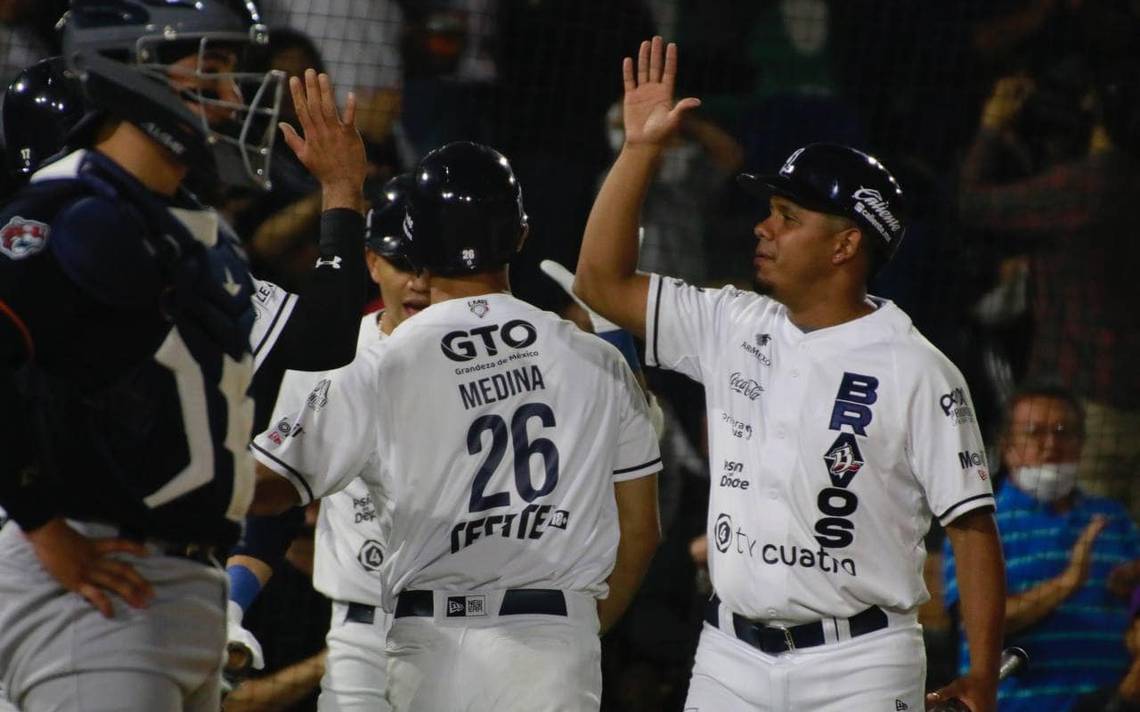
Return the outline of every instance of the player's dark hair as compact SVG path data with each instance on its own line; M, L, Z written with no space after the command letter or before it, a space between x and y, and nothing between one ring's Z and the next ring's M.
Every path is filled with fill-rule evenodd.
M1063 402L1076 418L1076 427L1079 434L1084 436L1084 407L1078 398L1073 394L1071 390L1058 383L1046 382L1029 382L1020 386L1010 398L1004 412L1001 430L1001 437L1008 435L1012 421L1012 413L1020 402L1030 398L1045 398Z

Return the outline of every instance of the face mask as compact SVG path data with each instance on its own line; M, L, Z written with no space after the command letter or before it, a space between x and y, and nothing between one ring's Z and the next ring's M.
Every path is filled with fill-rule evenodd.
M1018 487L1031 496L1043 503L1050 503L1066 496L1073 491L1077 480L1078 463L1047 463L1042 465L1017 468L1013 473L1014 480Z

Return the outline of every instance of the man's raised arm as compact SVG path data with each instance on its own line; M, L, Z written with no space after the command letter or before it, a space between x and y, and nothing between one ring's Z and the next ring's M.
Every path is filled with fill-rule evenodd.
M623 59L625 144L599 192L586 225L573 291L595 311L641 338L645 338L645 314L649 283L647 275L637 274L639 216L642 204L664 148L678 129L684 112L699 105L699 100L687 97L674 105L673 96L677 65L676 44L665 46L660 36L640 45L635 76L633 59Z

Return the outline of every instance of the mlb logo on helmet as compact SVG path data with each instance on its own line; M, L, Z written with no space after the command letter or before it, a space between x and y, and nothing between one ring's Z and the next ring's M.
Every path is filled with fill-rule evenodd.
M11 219L0 231L0 252L15 260L27 258L41 251L45 245L49 234L49 226L45 223L16 216Z

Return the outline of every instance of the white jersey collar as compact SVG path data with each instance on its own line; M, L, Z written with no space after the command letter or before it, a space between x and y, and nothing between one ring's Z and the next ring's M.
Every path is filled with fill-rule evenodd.
M783 304L779 305L780 327L785 338L790 342L798 345L841 346L854 346L881 341L883 337L909 330L911 323L910 318L890 300L872 296L868 298L875 308L873 312L843 323L807 332L803 331L790 320L787 309Z

